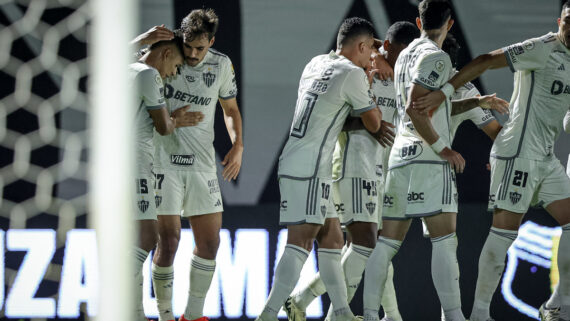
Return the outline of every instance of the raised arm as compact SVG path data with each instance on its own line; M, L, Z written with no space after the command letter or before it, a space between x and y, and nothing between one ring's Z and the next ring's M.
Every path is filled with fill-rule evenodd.
M501 98L496 97L496 93L491 95L480 96L456 100L452 100L452 111L451 116L455 115L460 114L467 111L479 106L484 109L492 109L497 110L500 114L504 114L508 113L509 103Z
M226 99L219 99L221 105L224 113L224 121L233 146L225 156L221 164L225 166L222 175L225 180L235 180L239 173L241 167L243 150L242 123L242 118L238 106L236 97L232 98Z
M418 96L413 103L413 108L427 113L428 111L438 107L445 99L446 95L450 95L458 88L470 81L480 76L484 72L489 69L497 69L509 66L503 49L499 49L486 54L480 55L469 63L450 79L447 84L440 89L429 93L423 96Z

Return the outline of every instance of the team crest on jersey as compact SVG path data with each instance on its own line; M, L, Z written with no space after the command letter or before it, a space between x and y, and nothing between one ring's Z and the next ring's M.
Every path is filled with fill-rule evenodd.
M376 204L372 202L369 202L365 204L366 208L371 216L374 212L376 207Z
M214 82L215 82L216 76L216 75L208 71L209 72L203 73L203 80L207 87L211 87Z
M160 205L162 201L162 196L156 195L155 198L155 206L158 208Z
M322 216L324 217L326 216L327 208L325 205L322 205L320 208Z
M443 60L439 60L435 62L435 67L437 71L442 72L444 70L445 66L444 62Z
M149 202L144 200L140 200L142 201L138 201L138 207L143 213L147 210L149 206Z
M516 192L510 192L510 199L513 205L519 202L522 196L523 195L519 193L515 191Z
M528 40L523 42L523 47L527 50L529 51L533 49L534 47L534 43L532 41Z

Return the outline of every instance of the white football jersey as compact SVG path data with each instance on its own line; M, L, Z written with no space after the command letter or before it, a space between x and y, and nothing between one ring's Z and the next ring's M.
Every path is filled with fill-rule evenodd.
M423 139L415 129L405 110L408 102L408 92L413 84L419 85L432 91L438 90L449 80L452 70L452 66L449 56L437 46L435 42L426 38L418 38L411 42L408 47L401 52L397 60L394 72L396 97L399 125L396 138L390 155L389 164L390 168L418 162L427 163L445 163L443 159L431 149L430 145ZM451 146L452 137L451 132L451 104L450 99L446 99L442 104L435 109L431 115L431 121L434 128L446 145Z
M501 159L511 159L517 157L536 160L542 160L553 156L553 145L562 129L562 124L561 120L570 107L570 49L564 46L555 33L549 33L541 37L531 39L504 48L504 53L511 69L514 73L514 88L510 103L510 114L508 120L494 142L491 152L491 156Z
M495 118L489 109L483 109L478 106L474 108L463 113L451 116L451 129L452 139L454 138L458 128L461 123L466 120L470 120L480 129L484 127L492 121L496 119ZM470 82L469 82L457 89L452 96L450 100L458 100L475 97L481 94L474 85Z
M191 105L189 111L201 111L204 115L204 119L197 126L177 128L172 135L165 136L155 135L155 163L157 167L184 170L207 172L216 172L215 151L213 146L214 134L214 118L216 105L219 99L229 99L237 96L237 88L232 64L227 56L210 48L203 60L195 67L185 64L180 69L180 74L167 80L165 86L165 95L170 112L184 106Z
M163 81L158 71L154 68L142 62L136 62L129 65L129 72L133 81L133 85L137 85L137 100L138 108L136 114L136 128L137 150L138 153L142 152L152 154L154 149L153 146L153 130L154 128L153 121L148 111L162 108L166 106L163 94L164 89L163 85Z
M332 177L332 155L336 140L349 113L355 116L376 107L372 99L366 74L362 68L355 65L350 60L331 51L329 54L316 56L306 65L300 80L294 118L288 139L279 159L278 176L296 179L309 179L315 177Z
M344 177L358 177L383 179L383 173L386 168L389 154L389 148L382 147L368 131L364 130L359 130L344 132L340 132L333 155L333 180L338 180ZM371 88L376 104L381 110L383 120L393 124L396 113L395 90L393 81L389 80L381 80L374 78Z

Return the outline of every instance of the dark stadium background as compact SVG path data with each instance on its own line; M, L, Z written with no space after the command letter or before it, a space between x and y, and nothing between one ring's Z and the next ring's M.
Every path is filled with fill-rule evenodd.
M465 173L457 176L460 206L457 230L459 241L458 253L463 310L467 317L471 310L476 279L478 257L491 223L491 215L486 212L489 173L486 168L491 141L470 122L460 125L453 147L469 161ZM395 283L399 306L404 320L439 320L440 307L430 274L430 241L422 237L420 221L415 221L400 251L394 259ZM274 159L270 174L251 171L247 175L259 175L251 184L262 186L260 195L255 200L244 202L229 200L230 194L241 195L233 190L238 188L244 178L240 177L236 183L222 184L225 201L224 228L234 231L239 228L266 228L270 233L269 263L275 261L275 247L277 242L279 193L276 172L278 154L264 155L264 146L252 146L245 135L245 153L254 153ZM244 74L243 1L193 1L173 0L173 25L178 26L182 18L194 8L211 7L218 13L221 22L214 48L229 55L233 62L239 88L238 101L244 116L253 112L243 98L249 89L243 82L249 75ZM513 285L517 295L537 308L550 295L548 270L540 269L536 273L531 264L521 263ZM385 10L390 23L401 20L413 21L416 16L416 1L377 0ZM38 128L37 116L22 109L7 115L7 127L24 135ZM498 320L533 320L521 314L508 304L497 289L492 304L492 315ZM29 182L20 181L3 188L3 198L16 202L22 202L34 196L35 186ZM58 128L72 131L87 126L86 114L69 109L58 114ZM465 33L469 32L458 18L452 30L462 47L459 63L461 67L472 58L471 52L482 52L471 47ZM32 153L32 162L46 168L60 161L62 151L59 147L47 146ZM220 158L230 147L220 108L218 107L215 126L216 138L214 144ZM79 181L61 183L54 188L54 193L64 198L87 193L87 182ZM61 54L79 60L87 55L86 43L69 38L60 48ZM41 213L26 222L26 228L58 228L58 217ZM352 0L345 17L358 16L373 20L366 0ZM36 79L34 91L47 98L59 90L47 76ZM280 150L286 139L287 132L269 132L250 128L249 117L244 117L244 132L259 130L258 134L281 137L280 146L272 146L273 150ZM547 226L555 226L555 222L541 209L530 211L526 218ZM14 79L0 70L0 98L14 91ZM16 41L11 54L23 60L31 59L34 55L23 41ZM17 270L24 257L25 252L5 252L6 267ZM36 297L50 296L57 292L57 284L51 281L43 281ZM0 168L9 165L14 159L13 151L0 146ZM514 39L502 39L499 30L487 30L489 37L498 38L505 45L528 38L526 34ZM336 30L331 30L328 46L314 49L313 55L324 53L335 47ZM45 15L45 19L60 19L69 14L68 10L54 10ZM361 288L352 303L355 314L362 314ZM286 113L292 117L296 92L289 92L285 104L291 108ZM76 218L76 228L86 228L86 211ZM5 232L11 225L5 214L0 219L0 226ZM495 92L476 80L475 84L483 94ZM63 251L60 247L52 262L61 264ZM0 9L0 23L7 26L11 22ZM283 50L295 50L295 48L268 48L267 55ZM537 36L556 29L533 30L531 35ZM290 119L261 119L267 122L286 122L288 127ZM81 79L80 91L88 91L86 79ZM280 77L270 69L264 69L268 77ZM273 64L288 65L290 61L276 60ZM274 103L271 97L267 97L267 109ZM88 150L83 150L83 158L88 160ZM552 14L553 23L557 16L555 10ZM528 14L532 15L532 8L526 8ZM299 71L302 66L290 66ZM344 17L338 17L338 26ZM324 307L328 306L326 295ZM296 89L297 82L292 85Z

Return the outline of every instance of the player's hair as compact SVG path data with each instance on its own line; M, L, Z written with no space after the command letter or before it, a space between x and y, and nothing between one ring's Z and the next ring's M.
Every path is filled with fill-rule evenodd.
M210 41L214 36L217 31L219 23L219 18L215 13L213 9L195 9L190 12L182 21L181 25L181 29L186 38L187 41L192 41L198 37L202 35L206 34Z
M448 0L423 0L418 7L419 11L419 15L422 25L423 30L430 30L437 29L443 26L448 18L450 18L452 9L451 5Z
M356 17L352 17L344 20L339 29L337 37L337 48L341 48L343 46L348 44L359 36L364 35L372 37L374 36L374 28L372 23L362 18Z
M385 35L385 40L387 40L392 44L396 43L404 45L408 45L410 43L416 38L420 37L420 32L417 27L413 24L407 21L398 21L390 26Z
M461 48L458 42L454 36L450 33L448 33L442 45L441 49L449 55L453 67L457 67L457 62L459 53L459 49Z
M151 51L157 48L164 46L169 46L174 47L177 52L184 57L184 55L183 44L184 44L182 35L179 29L174 31L174 36L173 38L169 40L165 40L157 42L151 45L149 49Z
M562 8L562 12L563 11L567 9L570 8L570 0L568 0L563 4Z

